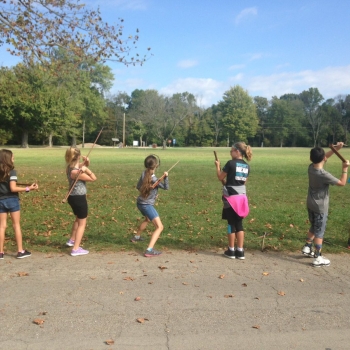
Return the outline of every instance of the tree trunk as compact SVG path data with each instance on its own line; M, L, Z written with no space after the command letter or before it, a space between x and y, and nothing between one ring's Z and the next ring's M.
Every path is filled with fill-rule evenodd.
M76 136L72 136L72 140L71 145L72 147L76 147Z
M167 145L166 147L166 140L163 140L163 149L166 149Z
M29 148L28 143L28 131L24 130L26 131L23 131L22 136L21 148Z
M52 137L53 139L53 135L54 134L50 133L48 139L48 146L51 147L53 146Z

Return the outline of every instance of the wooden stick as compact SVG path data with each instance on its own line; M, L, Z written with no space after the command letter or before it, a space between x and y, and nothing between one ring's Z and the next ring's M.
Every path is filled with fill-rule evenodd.
M81 168L80 168L78 173L73 183L65 197L62 201L62 203L66 203L68 198L76 184L78 180L78 179L82 172ZM102 132L103 128L102 126L102 128L97 136L95 141L89 151L88 154L85 159L84 163L84 165L89 156L97 141Z
M331 149L339 158L340 160L341 158L342 162L346 162L345 158L341 155L335 147L331 144L329 146Z
M218 161L217 152L216 151L212 151L214 152L215 160ZM226 183L225 179L224 178L222 181L221 179L221 182L224 186Z
M34 183L36 182L34 182L32 183L28 184L30 183L16 183L16 185L21 186L27 186L25 187L30 186Z
M164 179L165 175L163 173L162 177L161 177L150 187L153 189ZM180 160L172 166L167 172L167 173L171 171L180 161Z

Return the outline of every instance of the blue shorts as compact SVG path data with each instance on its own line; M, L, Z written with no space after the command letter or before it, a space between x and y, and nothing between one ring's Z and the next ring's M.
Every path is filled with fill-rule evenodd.
M311 225L309 231L313 234L314 234L316 238L323 238L325 232L327 220L328 215L323 213L316 213L308 209L308 211L309 221Z
M146 204L141 204L137 203L137 207L142 214L142 215L146 217L151 221L156 218L160 216L159 215L154 206Z
M0 199L0 213L4 213L15 212L20 211L20 207L19 198L17 197L8 197L10 198Z

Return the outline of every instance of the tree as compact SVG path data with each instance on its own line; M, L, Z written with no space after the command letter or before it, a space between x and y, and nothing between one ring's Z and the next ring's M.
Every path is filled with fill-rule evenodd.
M305 90L299 95L304 104L304 109L305 115L311 125L314 144L314 148L317 143L324 115L320 111L320 104L324 98L323 97L317 88L309 88L308 92Z
M224 93L223 100L218 103L223 116L222 123L227 132L233 137L234 141L247 141L248 137L255 137L258 127L258 119L256 109L253 100L249 95L248 92L241 87L237 85Z
M254 101L256 108L257 114L259 121L259 129L261 133L261 142L259 143L262 147L265 138L266 122L267 122L268 114L269 103L267 99L267 98L256 96L255 98L254 96Z
M28 62L39 61L43 63L50 60L51 50L60 48L66 50L75 60L76 66L83 62L91 60L95 62L103 62L107 60L113 60L128 65L142 64L146 59L146 55L141 59L138 53L133 57L129 56L139 39L137 28L135 35L123 39L123 19L118 19L118 23L115 27L103 21L99 9L89 9L77 0L23 0L19 1L9 0L2 0L0 6L0 45L8 44L13 48L8 50L12 55L21 56Z

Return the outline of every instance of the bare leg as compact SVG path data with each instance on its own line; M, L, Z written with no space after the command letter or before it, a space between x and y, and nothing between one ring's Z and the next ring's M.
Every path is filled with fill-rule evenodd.
M5 233L7 226L7 213L1 213L0 216L0 252L4 252Z
M87 219L87 218L82 219L76 218L76 220L73 226L77 223L77 227L75 233L75 240L73 250L77 250L79 247L85 230Z
M160 235L163 230L163 225L159 217L156 217L156 218L152 220L152 224L153 223L155 227L155 231L152 234L152 236L150 242L148 246L148 249L153 248Z
M228 241L229 247L233 248L235 245L236 234L234 233L229 234L227 235L228 239Z
M22 236L20 224L20 211L15 211L17 212L12 212L10 213L12 221L12 225L15 233L16 243L17 241L17 250L18 252L22 252L23 251L22 240Z
M78 219L76 218L72 226L71 235L70 241L71 239L71 241L75 241L76 239L76 232L78 228Z
M240 231L236 233L237 241L237 247L239 248L243 248L244 240L244 231Z
M142 223L141 223L137 231L137 236L141 236L142 233L146 228L149 222L150 222L148 218L146 216L144 220Z

